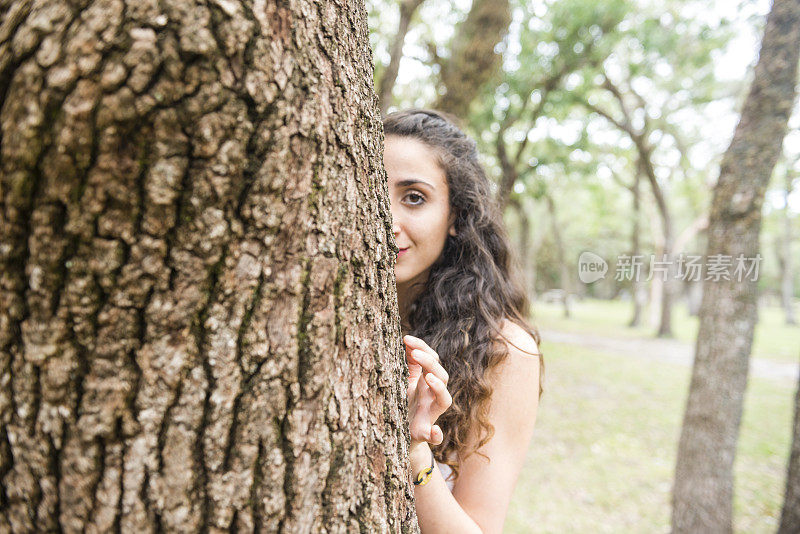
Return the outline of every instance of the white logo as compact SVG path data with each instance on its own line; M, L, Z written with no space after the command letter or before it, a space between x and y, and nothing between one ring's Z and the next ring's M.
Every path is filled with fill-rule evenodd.
M608 270L608 265L606 261L596 254L587 251L580 254L578 264L579 278L583 283L590 284L605 277Z

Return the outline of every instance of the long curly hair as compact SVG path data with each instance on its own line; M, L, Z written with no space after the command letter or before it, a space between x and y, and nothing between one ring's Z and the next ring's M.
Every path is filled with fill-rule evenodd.
M455 236L448 235L441 255L432 266L422 289L409 307L407 320L411 335L423 339L439 354L443 366L449 374L448 389L452 396L452 406L436 421L444 433L443 443L433 448L437 461L449 465L457 478L460 462L473 453L487 457L478 451L495 433L488 419L489 405L492 389L487 376L508 357L507 340L501 333L503 319L511 320L530 333L539 345L539 332L527 322L529 303L521 278L517 258L513 253L500 211L492 193L490 182L478 160L477 144L464 134L446 114L432 110L412 109L391 114L383 122L385 136L413 138L433 149L446 175L451 213L455 214ZM543 391L544 362L540 354L539 398ZM471 437L477 438L477 444L467 451L467 443Z

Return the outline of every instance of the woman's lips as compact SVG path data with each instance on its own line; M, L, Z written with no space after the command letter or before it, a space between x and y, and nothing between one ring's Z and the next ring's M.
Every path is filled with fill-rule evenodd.
M397 252L398 257L404 253L405 251L406 253L407 248L401 248L403 249L399 249L398 254Z

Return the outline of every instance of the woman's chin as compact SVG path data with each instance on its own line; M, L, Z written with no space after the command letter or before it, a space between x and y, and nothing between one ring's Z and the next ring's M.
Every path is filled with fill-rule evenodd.
M407 275L407 274L402 272L402 270L398 271L396 268L395 273L396 283L397 285L401 285L409 283L412 279L413 278Z

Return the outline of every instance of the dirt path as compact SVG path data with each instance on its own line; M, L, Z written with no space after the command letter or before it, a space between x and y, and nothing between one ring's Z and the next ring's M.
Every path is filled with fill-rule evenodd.
M542 329L541 334L544 345L549 342L570 344L588 347L596 350L645 359L652 359L686 365L691 365L694 357L694 346L681 341L667 339L647 338L614 338L591 334L566 332ZM793 384L797 383L800 364L782 363L756 358L750 358L750 376L756 376Z

